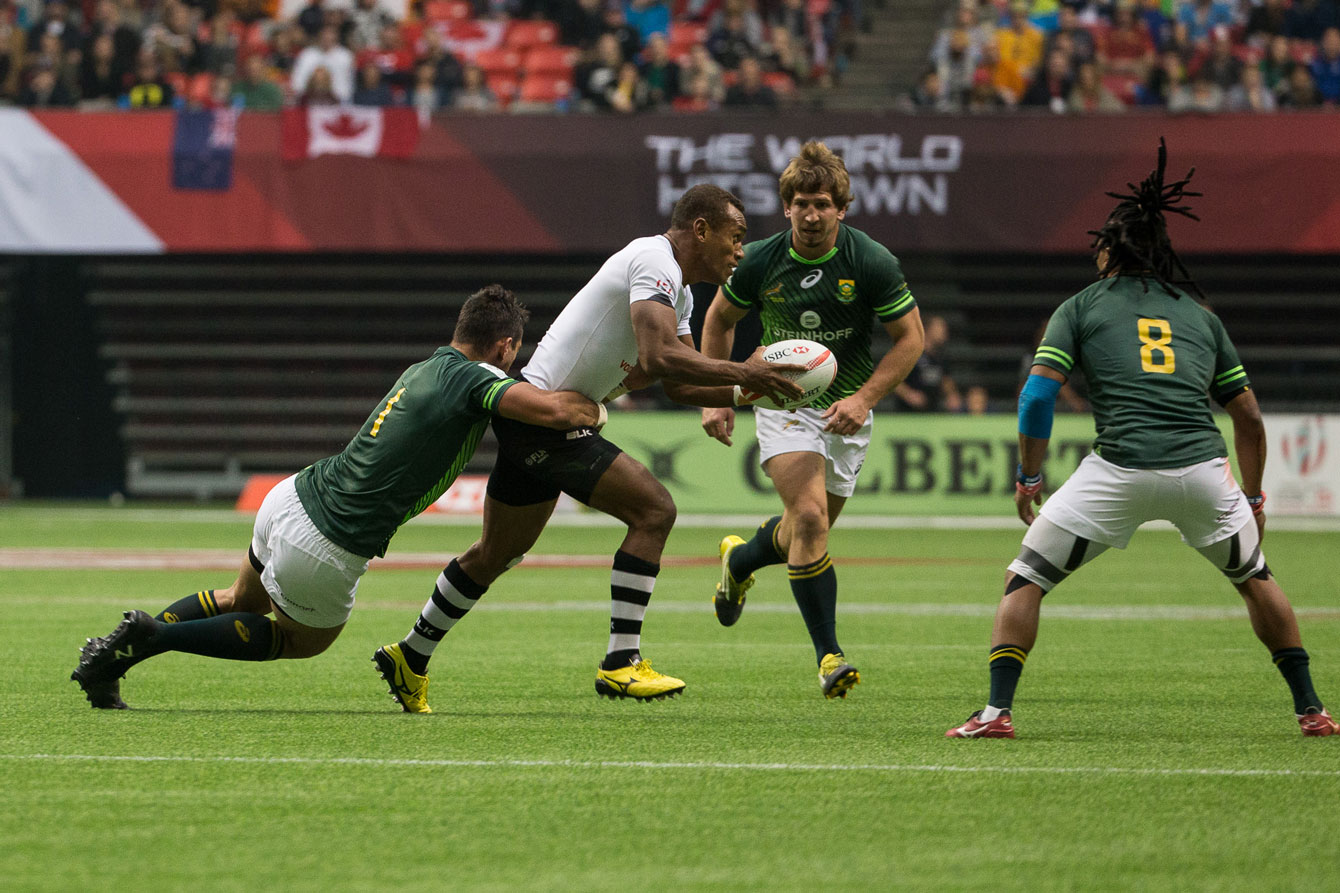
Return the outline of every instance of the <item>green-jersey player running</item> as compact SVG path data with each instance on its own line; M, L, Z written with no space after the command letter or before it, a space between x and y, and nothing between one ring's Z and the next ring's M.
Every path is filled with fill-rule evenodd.
M828 532L853 490L871 438L874 406L906 377L922 353L924 334L919 312L896 257L864 233L842 223L852 198L848 172L840 158L820 142L809 142L779 177L779 191L790 229L746 247L744 259L708 308L702 334L702 353L724 359L732 352L735 325L754 307L759 311L765 343L803 337L831 348L839 367L833 386L813 406L792 412L754 408L761 463L781 498L784 512L763 522L750 540L732 535L720 541L721 577L714 600L718 622L730 627L739 618L756 569L786 562L792 592L815 647L821 691L827 698L842 698L861 679L836 638L837 576L828 553ZM734 409L705 409L701 418L705 433L730 446L734 425ZM882 323L893 343L877 364L871 353L872 318Z
M605 409L573 391L545 391L506 375L519 350L528 313L502 286L491 285L472 296L463 305L450 344L404 372L341 453L321 460L272 488L258 512L248 555L235 582L228 589L204 590L178 600L154 617L143 611L126 612L124 621L108 636L89 640L72 675L94 708L125 709L119 679L139 661L170 650L223 659L257 661L316 656L334 641L349 618L359 581L373 557L383 556L396 529L439 497L463 470L493 416L561 429L603 423ZM379 667L394 687L400 687L390 665ZM401 700L423 692L392 691Z
M1064 303L1050 320L1019 401L1020 466L1015 501L1021 519L1029 526L1018 557L1010 564L991 638L988 705L945 733L949 738L1014 738L1012 703L1024 663L1035 642L1042 598L1077 569L1111 547L1124 548L1143 521L1171 520L1187 542L1223 573L1243 597L1253 627L1292 691L1296 718L1304 736L1328 736L1340 730L1314 691L1293 608L1272 575L1261 550L1266 495L1260 490L1267 442L1258 404L1236 352L1220 320L1172 281L1187 274L1167 238L1165 211L1193 217L1181 202L1190 177L1164 185L1166 151L1161 143L1157 169L1127 196L1109 193L1121 201L1093 236L1100 279ZM1088 381L1098 435L1093 452L1036 513L1056 393L1077 366ZM1224 440L1211 416L1209 398L1224 406L1232 421L1241 486L1234 479Z

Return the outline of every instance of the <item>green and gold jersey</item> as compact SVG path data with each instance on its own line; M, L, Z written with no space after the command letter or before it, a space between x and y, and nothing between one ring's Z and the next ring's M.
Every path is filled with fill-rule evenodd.
M898 318L917 307L896 258L886 248L861 231L842 224L834 248L818 260L805 260L792 249L790 229L746 246L744 259L722 289L729 301L741 308L759 308L764 344L792 338L810 339L831 348L837 361L838 371L832 388L811 406L821 409L855 393L869 378L875 366L870 352L872 314L884 323Z
M1250 383L1220 319L1186 294L1176 299L1151 280L1148 290L1137 276L1118 276L1098 281L1068 300L1052 316L1033 362L1069 374L1078 365L1087 379L1097 434L1094 451L1108 461L1129 468L1177 468L1228 455L1224 440L1213 418L1207 396L1223 404L1247 389Z
M458 476L475 451L505 391L518 382L494 367L471 360L455 348L441 347L428 359L407 368L342 452L316 462L298 474L295 483L302 505L318 529L332 542L362 557L383 556L396 529L438 499Z

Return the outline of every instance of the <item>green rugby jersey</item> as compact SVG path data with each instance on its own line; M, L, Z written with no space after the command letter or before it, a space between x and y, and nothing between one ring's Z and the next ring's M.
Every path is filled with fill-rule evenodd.
M476 449L503 393L518 382L494 367L470 360L453 347L440 347L429 359L407 368L342 452L320 460L299 473L295 482L300 501L318 529L335 544L362 557L383 556L397 528L436 501L456 479Z
M1069 374L1078 364L1087 378L1097 434L1094 451L1112 463L1129 468L1176 468L1227 455L1226 444L1211 414L1207 394L1223 404L1247 389L1250 383L1220 319L1186 294L1176 300L1151 280L1147 293L1139 276L1118 276L1098 281L1068 300L1052 316L1033 362Z
M917 307L896 257L867 234L842 224L833 250L813 261L802 258L792 249L790 229L746 246L745 257L723 288L725 296L738 308L759 308L764 344L792 338L807 338L831 348L839 368L833 386L811 407L821 409L855 393L868 379L875 368L870 349L872 312L881 322L893 321Z

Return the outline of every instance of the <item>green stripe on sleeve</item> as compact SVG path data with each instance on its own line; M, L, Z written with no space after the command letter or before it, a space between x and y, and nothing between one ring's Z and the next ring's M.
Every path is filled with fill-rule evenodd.
M728 283L724 283L722 287L723 292L732 303L742 308L747 309L752 306L750 303L739 298L733 291Z
M1035 355L1034 362L1038 363L1043 360L1047 360L1062 366L1066 372L1073 368L1074 361L1067 353L1057 348L1043 345L1039 347Z
M1241 378L1245 377L1246 373L1241 365L1220 374L1214 380L1216 385L1223 385Z
M901 295L888 304L875 308L875 313L882 318L901 312L905 312L911 308L915 303L915 299L911 293L905 289Z
M491 412L495 409L502 390L511 385L516 383L516 380L510 378L501 380L491 386L484 397L483 404L485 409Z

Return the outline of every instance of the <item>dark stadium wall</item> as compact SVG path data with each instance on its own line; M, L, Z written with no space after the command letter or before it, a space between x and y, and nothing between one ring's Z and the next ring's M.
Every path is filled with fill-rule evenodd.
M104 362L97 356L100 339L93 309L88 305L85 261L76 257L44 256L11 259L10 293L12 308L13 473L28 498L101 497L120 491L124 473L123 449Z

